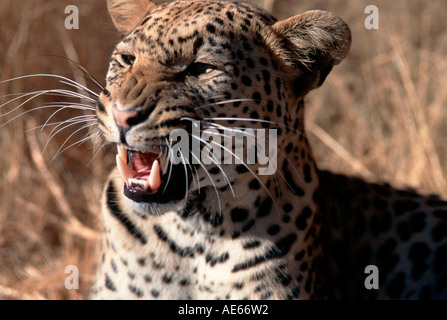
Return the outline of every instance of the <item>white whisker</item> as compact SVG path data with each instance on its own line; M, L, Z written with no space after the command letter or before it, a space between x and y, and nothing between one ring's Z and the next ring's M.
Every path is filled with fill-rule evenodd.
M219 211L222 216L222 206L221 201L217 187L214 182L212 178L208 172L205 167L201 162L199 158L198 160L197 157L190 149L190 154L194 157L199 164L204 170L204 171L207 175L214 188L214 190L218 199L219 207Z
M212 155L213 157L211 158L208 154L207 156L219 169L222 173L223 176L231 190L233 197L236 197L230 181L229 180L227 175L220 164L219 163L220 160L217 159L213 153ZM200 142L201 142L206 146L210 145L206 142L206 141L201 138L197 137L193 135L189 135L193 138L195 138Z

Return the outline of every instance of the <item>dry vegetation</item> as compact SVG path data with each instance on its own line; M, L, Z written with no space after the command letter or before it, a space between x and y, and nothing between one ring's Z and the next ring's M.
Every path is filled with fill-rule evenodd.
M334 70L322 88L310 94L307 100L307 117L308 131L321 167L364 176L374 180L382 179L415 186L426 192L446 193L447 145L444 138L447 133L447 118L444 106L447 102L447 37L446 2L442 0L428 1L394 1L263 0L257 1L274 12L279 19L309 9L318 8L333 11L345 19L353 30L353 46L348 58ZM99 198L104 180L113 163L114 153L107 146L96 154L90 141L69 149L53 159L64 142L79 126L69 127L47 143L52 129L31 130L45 123L53 110L39 110L23 115L0 128L0 222L0 299L81 299L85 297L94 274L93 268L97 259L96 240L100 229ZM67 30L63 27L65 7L74 1L64 0L3 0L0 9L1 22L0 37L0 80L36 73L55 73L88 83L80 70L61 57L67 57L79 63L102 83L106 71L108 57L118 37L106 13L105 0L76 0L81 17L79 30ZM12 98L11 94L63 87L57 80L34 78L0 84L0 104ZM1 108L0 125L25 111L55 99L41 97L5 116L16 104ZM364 26L364 7L369 4L376 4L380 11L380 30L367 30ZM65 266L74 264L80 268L80 290L68 290L64 288ZM64 110L52 120L60 121L83 113ZM70 138L65 146L78 141L88 132L83 130Z

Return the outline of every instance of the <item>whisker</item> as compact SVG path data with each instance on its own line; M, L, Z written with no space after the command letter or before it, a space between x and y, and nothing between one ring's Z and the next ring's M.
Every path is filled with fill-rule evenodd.
M290 130L294 132L307 138L306 134L298 130L284 124L277 122L268 120L251 118L247 118L227 117L209 117L207 118L203 118L203 120L212 121L217 121L215 120L222 121L245 121L256 122L272 124L276 126L285 128Z
M237 102L252 102L255 100L251 99L230 99L232 100L227 100L216 102L211 103L199 106L199 107L194 108L194 110L197 110L205 108L212 106L219 105L227 104Z
M71 109L74 107L70 105L68 106L61 105L59 109L52 113L46 121L44 125L44 128L50 120L58 113L66 109ZM92 114L87 116L92 117L96 119L96 114ZM73 108L76 109L81 110L83 109L77 108ZM89 111L91 111L90 109Z
M85 91L93 96L97 98L99 98L99 94L98 94L95 92L86 87L83 86L76 82L72 83L67 82L63 80L60 80L60 83L65 84L69 86L73 87L77 89L81 89Z
M219 160L216 158L214 154L211 155L214 157L210 158L208 154L207 156L219 169L222 172L223 176L231 190L233 197L236 197L230 181L227 175L220 164L219 165ZM201 142L206 146L210 145L204 140L200 138L193 135L189 135L193 138L195 138L200 142ZM213 160L214 158L214 162Z
M48 139L47 144L51 141L50 140L60 132L74 125L81 123L90 123L89 126L95 125L96 123L96 118L89 119L85 119L86 116L78 116L59 122L60 123L55 122L54 124L58 123L57 124L51 131ZM42 130L44 126L48 125L49 124L46 124L42 126ZM58 129L61 125L63 127L59 129ZM54 132L57 128L58 130Z
M90 81L89 82L95 85L103 91L104 91L105 88L100 84L100 82L95 79L89 71L88 71L81 65L77 62L65 56L55 55L50 54L46 54L42 55L38 55L37 57L53 57L66 60L75 66L85 74L83 75L87 75L88 79L84 78L85 79Z
M36 74L26 75L20 76L5 80L1 81L0 80L0 84L5 83L31 78L38 77L47 77L59 79L64 81L65 82L60 81L63 83L68 84L76 88L81 89L88 93L89 93L95 97L99 97L99 95L90 89L81 84L80 84L73 80L64 76L59 75L55 74L46 74L42 73L40 74Z
M71 134L67 137L58 150L53 158L52 158L51 162L55 160L56 156L57 157L68 149L74 145L76 145L80 144L80 142L79 141L63 149L63 148L67 143L70 139L72 137L79 132L93 125L94 124L87 124L83 126L82 126L76 130ZM80 140L82 141L81 143L83 143L84 142L89 138L87 137Z
M166 190L167 186L169 183L171 176L172 169L173 163L172 159L173 159L172 141L169 141L167 147L168 145L168 153L170 157L169 166L167 183L166 182L163 192L163 194Z
M51 126L56 126L50 133L56 128L63 124L68 123L75 122L73 121L82 122L96 122L96 116L94 115L81 115L79 116L74 117L61 121L57 121L49 123L47 121L45 124L34 127L35 128L27 129L25 132L33 131L39 129L42 131L45 128ZM85 120L80 120L80 119L84 119Z
M53 107L53 106L66 107L70 106L71 109L86 110L96 112L96 106L83 103L73 102L69 102L67 101L62 104L59 102L51 102L46 104L46 106Z
M25 101L21 103L16 107L9 111L0 115L3 117L8 115L14 112L20 108L27 103L40 96L47 95L65 97L84 99L88 101L96 103L96 100L86 96L81 95L78 93L66 90L58 89L51 89L47 90L41 90L23 94L0 105L0 109L7 105L15 101L19 100L28 96L32 96L26 99Z
M185 182L185 194L184 198L185 206L187 202L188 186L188 174L186 164L186 160L184 158L182 153L181 152L182 165L183 163L185 174L186 179Z
M218 199L219 207L219 211L222 216L222 206L221 201L217 187L214 182L212 178L208 172L205 167L197 157L196 155L189 150L190 154L194 157L199 164L204 170L204 171L207 175L211 182L214 188L214 190Z

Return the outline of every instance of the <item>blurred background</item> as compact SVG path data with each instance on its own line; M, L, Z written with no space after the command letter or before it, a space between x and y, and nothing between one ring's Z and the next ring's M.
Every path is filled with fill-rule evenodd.
M323 9L331 11L342 17L352 29L353 41L349 55L329 76L322 88L312 92L306 99L306 115L307 131L320 167L377 180L391 181L398 186L407 185L417 187L425 193L446 193L447 159L447 111L447 18L447 2L443 0L424 1L408 0L385 1L305 0L259 0L254 2L274 13L277 18L283 19L310 9ZM115 151L109 147L99 148L89 140L74 146L89 134L89 129L81 129L83 123L70 122L63 126L40 129L56 109L38 109L32 112L26 111L64 98L37 96L33 101L14 110L20 103L3 104L22 93L59 88L69 88L57 79L34 77L0 83L0 193L0 299L85 299L94 277L94 267L98 259L97 242L101 226L99 200L107 174L114 164ZM114 29L106 9L105 0L3 0L0 9L0 81L31 74L56 74L73 79L99 93L98 88L75 63L85 68L93 77L103 84L110 54L120 37ZM65 8L73 3L79 8L79 29L68 30L64 28ZM379 9L379 30L365 29L365 6L373 4ZM67 265L76 265L79 270L79 290L67 290L64 285ZM55 122L91 114L93 112L67 109L55 114L49 122Z

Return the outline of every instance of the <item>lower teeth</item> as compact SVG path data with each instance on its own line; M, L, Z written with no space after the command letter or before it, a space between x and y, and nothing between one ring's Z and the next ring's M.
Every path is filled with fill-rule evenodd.
M127 183L129 187L139 187L145 191L149 190L149 184L147 181L135 179L129 178L128 182Z

